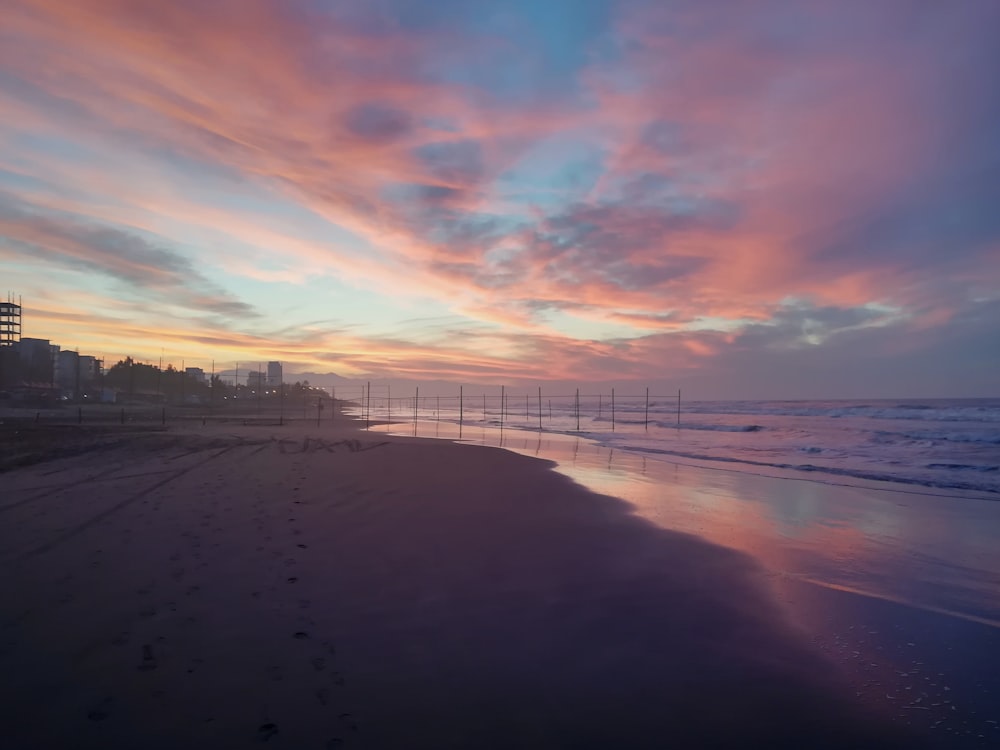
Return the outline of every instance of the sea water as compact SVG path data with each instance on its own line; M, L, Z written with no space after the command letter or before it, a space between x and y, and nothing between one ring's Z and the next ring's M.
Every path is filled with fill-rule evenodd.
M613 448L667 458L700 460L751 471L788 470L834 481L874 480L952 490L1000 494L1000 399L769 401L691 401L678 403L677 399L640 396L604 394L550 397L514 392L502 401L497 397L467 396L461 406L463 424L574 434ZM376 399L370 404L359 404L351 411L363 418L404 422L414 417L454 422L459 420L458 398L422 397L414 408L414 399Z

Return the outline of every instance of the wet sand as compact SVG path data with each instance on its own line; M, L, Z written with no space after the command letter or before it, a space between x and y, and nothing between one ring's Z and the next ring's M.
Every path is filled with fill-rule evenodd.
M290 748L886 747L919 747L915 736L880 709L857 699L850 676L776 595L768 569L750 555L655 525L622 500L589 492L542 461L498 449L360 432L341 426L221 427L169 431L94 452L59 458L0 474L0 678L5 747L286 747Z

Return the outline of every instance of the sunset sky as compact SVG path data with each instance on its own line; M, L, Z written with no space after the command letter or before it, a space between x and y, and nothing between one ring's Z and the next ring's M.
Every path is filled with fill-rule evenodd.
M301 0L4 0L0 33L0 288L24 297L24 333L114 361L125 355L208 367L280 359L288 372L334 373L350 378L525 385L538 382L635 383L666 389L683 385L695 397L997 396L1000 388L1000 7L998 0L743 2L591 0Z

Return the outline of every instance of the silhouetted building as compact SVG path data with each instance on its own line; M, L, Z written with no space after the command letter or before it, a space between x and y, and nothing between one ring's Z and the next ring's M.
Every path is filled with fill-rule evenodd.
M184 372L201 384L207 382L206 374L202 368L194 367L187 367Z
M283 382L283 373L282 364L277 361L270 361L267 366L267 382L268 386L275 387L280 386Z
M0 390L4 390L20 380L20 354L17 346L21 337L21 305L8 300L0 303Z
M57 361L57 370L56 377L58 386L63 397L76 400L80 398L80 356L76 351L64 350L59 353Z
M56 371L55 356L60 347L51 344L49 340L30 338L22 338L17 345L21 367L21 380L29 383L54 385Z
M12 346L19 342L21 337L21 305L8 300L5 302L0 302L0 347Z

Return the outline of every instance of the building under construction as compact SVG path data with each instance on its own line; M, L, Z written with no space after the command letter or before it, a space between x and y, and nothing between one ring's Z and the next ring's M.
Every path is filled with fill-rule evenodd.
M19 342L21 337L21 309L20 298L17 303L13 301L12 295L8 294L7 302L0 301L0 347L13 346Z
M0 301L0 392L14 383L19 374L19 345L21 337L21 308L20 299L15 303L12 295L8 294L8 301Z

